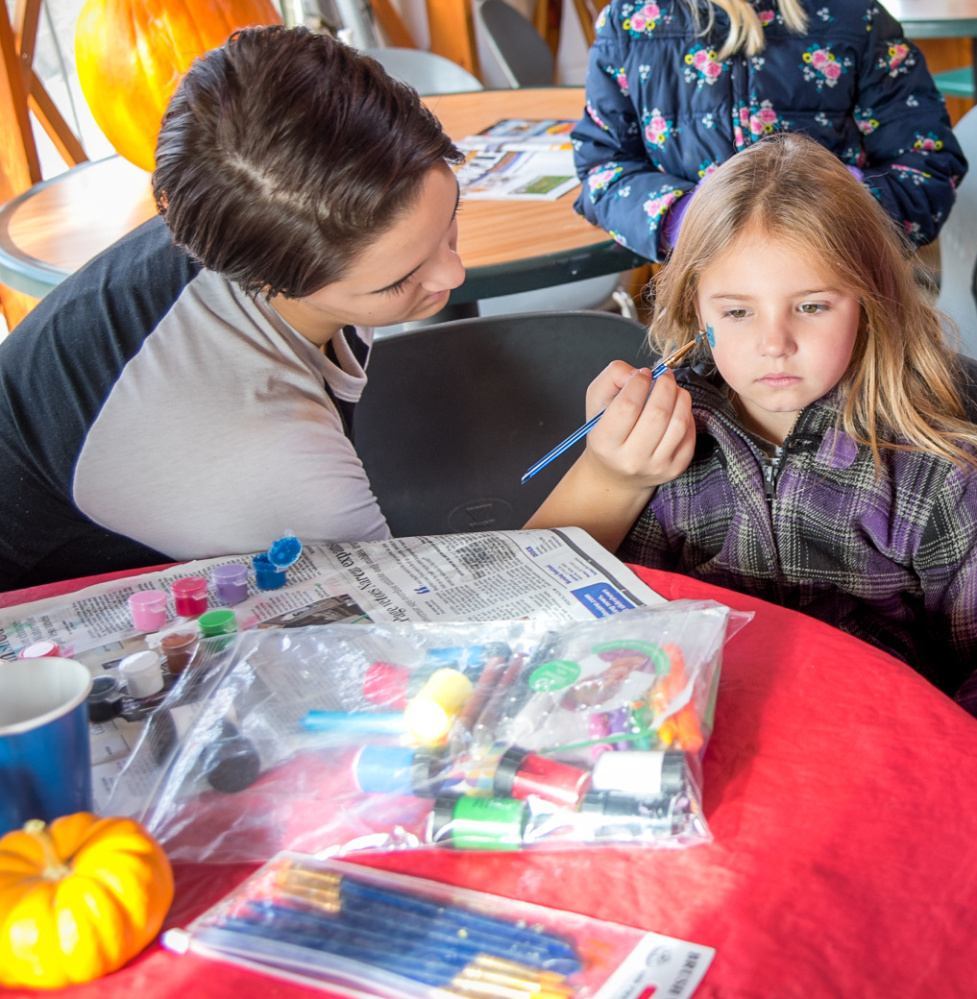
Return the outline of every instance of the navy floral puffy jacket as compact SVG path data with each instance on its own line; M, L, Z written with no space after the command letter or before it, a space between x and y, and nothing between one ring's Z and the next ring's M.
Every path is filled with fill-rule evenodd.
M715 58L729 27L725 12L715 9L715 25L707 36L697 35L692 14L683 0L612 0L599 17L587 75L585 114L573 132L576 166L584 186L574 208L632 250L655 261L664 254L663 223L671 206L726 159L766 134L780 130L805 132L863 174L863 182L918 247L934 240L953 205L955 188L968 167L921 52L905 38L900 25L878 4L855 0L805 0L810 24L804 36L789 32L773 0L751 0L764 26L767 46L757 57L735 55L721 63ZM708 8L702 0L702 26L708 22Z

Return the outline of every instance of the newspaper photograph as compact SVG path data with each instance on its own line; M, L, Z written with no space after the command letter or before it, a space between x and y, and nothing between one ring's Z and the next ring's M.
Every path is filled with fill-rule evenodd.
M566 150L522 151L491 147L465 150L466 161L454 168L459 183L462 197L468 200L538 200L551 201L576 188L580 182L576 175L572 151Z

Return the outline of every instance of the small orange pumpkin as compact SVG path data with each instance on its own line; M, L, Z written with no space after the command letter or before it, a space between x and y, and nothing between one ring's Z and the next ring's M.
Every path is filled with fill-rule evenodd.
M54 820L49 826L35 819L0 839L0 983L12 987L56 988L89 981L117 969L137 954L157 935L173 898L174 885L171 867L163 850L138 822L125 818L101 818L85 811Z
M146 170L153 170L156 139L165 108L180 79L197 56L222 44L234 30L247 26L282 23L272 0L87 0L76 19L75 50L80 86L97 124L120 155Z

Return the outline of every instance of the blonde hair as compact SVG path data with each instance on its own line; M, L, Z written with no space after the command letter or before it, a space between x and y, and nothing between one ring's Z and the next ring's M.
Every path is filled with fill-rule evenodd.
M769 136L726 161L702 186L688 208L677 246L655 280L654 317L648 337L662 353L693 339L699 329L696 311L699 276L747 230L755 229L826 266L860 303L861 317L851 360L839 384L842 398L838 425L858 442L871 447L877 469L881 468L880 449L928 451L957 463L977 466L977 459L961 445L977 446L977 427L968 421L958 389L963 373L956 354L946 344L939 313L924 300L914 276L909 244L879 204L834 155L813 140L794 132ZM883 433L901 440L882 440Z
M741 51L748 56L755 56L764 49L766 43L763 26L753 6L746 0L707 0L708 14L704 27L702 21L701 0L684 0L692 15L698 33L706 34L713 28L715 20L715 7L725 11L730 23L729 32L716 57L721 61ZM788 29L798 34L807 32L808 18L800 0L778 0L777 7Z

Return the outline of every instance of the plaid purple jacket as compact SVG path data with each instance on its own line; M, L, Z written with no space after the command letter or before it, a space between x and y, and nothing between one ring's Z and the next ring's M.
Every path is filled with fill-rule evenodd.
M927 453L883 451L883 475L876 477L871 452L835 428L837 409L830 395L804 409L784 446L781 468L772 500L765 498L762 454L741 427L721 387L689 369L680 369L678 381L691 391L698 434L695 456L686 473L660 488L617 552L626 561L683 573L805 612L899 656L951 696L977 667L977 473Z

